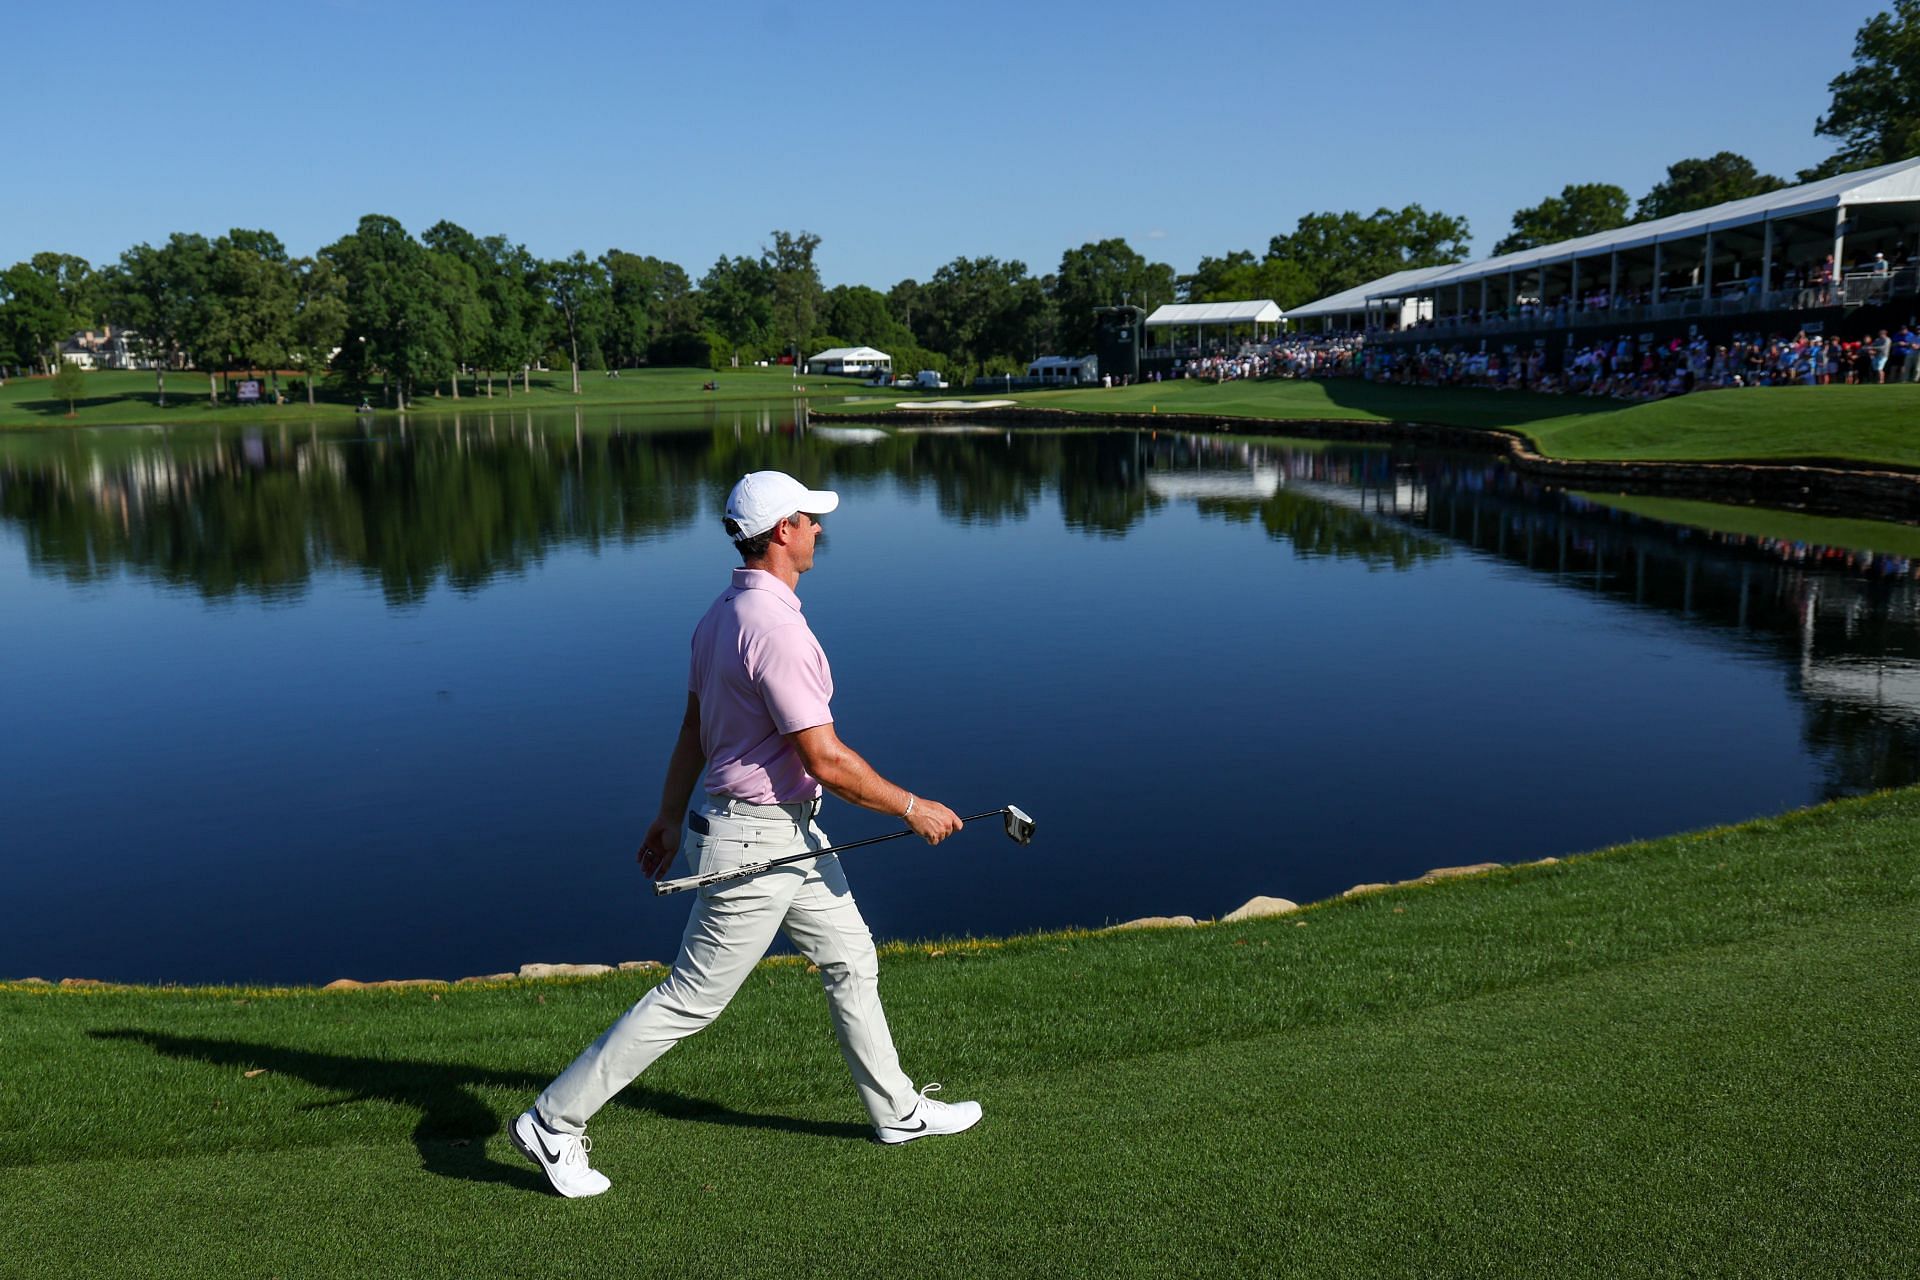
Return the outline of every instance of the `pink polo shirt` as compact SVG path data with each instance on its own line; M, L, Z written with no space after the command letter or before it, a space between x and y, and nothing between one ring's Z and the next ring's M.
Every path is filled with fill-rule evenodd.
M708 793L760 804L789 803L818 797L822 790L783 735L833 721L829 703L834 689L828 660L802 615L800 599L780 579L763 570L734 569L731 584L700 621L693 636L689 689L700 701L702 745L708 764L703 787Z

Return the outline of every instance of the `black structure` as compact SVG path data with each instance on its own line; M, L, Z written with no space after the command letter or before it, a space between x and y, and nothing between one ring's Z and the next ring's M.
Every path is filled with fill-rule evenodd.
M1138 381L1143 343L1143 323L1147 313L1141 308L1129 305L1120 305L1095 309L1097 329L1096 354L1101 375L1113 377L1114 383Z

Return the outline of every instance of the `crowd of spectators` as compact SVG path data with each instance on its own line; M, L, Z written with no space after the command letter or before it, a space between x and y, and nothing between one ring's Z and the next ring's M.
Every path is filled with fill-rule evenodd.
M1856 338L1799 333L1790 336L1737 333L1724 345L1701 337L1642 343L1626 335L1568 351L1559 369L1550 368L1545 351L1539 347L1508 352L1431 348L1402 350L1374 347L1363 358L1363 373L1369 380L1407 385L1463 386L1600 396L1625 400L1650 400L1704 389L1791 385L1873 384L1920 381L1920 330L1910 324Z
M1245 345L1229 351L1222 350L1176 362L1175 376L1221 382L1241 379L1334 377L1357 373L1364 346L1362 337L1356 334L1343 333L1334 335L1292 335L1269 342Z

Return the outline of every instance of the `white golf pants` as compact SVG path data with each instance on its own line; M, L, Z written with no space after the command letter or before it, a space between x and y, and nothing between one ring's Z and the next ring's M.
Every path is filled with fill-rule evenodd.
M890 1124L910 1114L919 1101L913 1083L901 1070L878 994L878 963L874 944L835 855L777 868L754 877L700 889L670 975L630 1009L564 1071L537 1100L539 1111L554 1128L578 1135L601 1107L676 1043L705 1027L720 1014L781 931L819 969L839 1043L866 1109L876 1125ZM702 875L826 846L830 843L801 806L753 805L708 794L697 809L708 832L684 831L682 845L689 863Z

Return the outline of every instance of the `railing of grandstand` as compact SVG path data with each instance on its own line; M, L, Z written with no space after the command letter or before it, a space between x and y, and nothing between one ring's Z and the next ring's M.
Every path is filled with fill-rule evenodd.
M1695 285L1664 289L1658 302L1624 296L1601 305L1572 305L1564 300L1544 307L1528 303L1510 311L1485 317L1447 316L1424 321L1397 332L1405 336L1463 337L1548 331L1595 324L1622 325L1677 319L1881 304L1893 298L1920 294L1920 268L1906 267L1888 272L1847 272L1837 285L1822 282L1761 292L1755 279L1716 284L1709 298L1703 285Z

